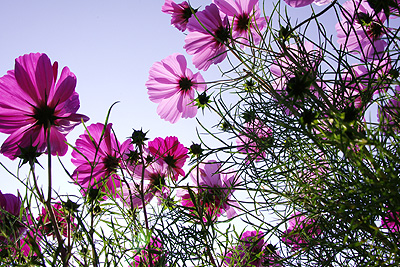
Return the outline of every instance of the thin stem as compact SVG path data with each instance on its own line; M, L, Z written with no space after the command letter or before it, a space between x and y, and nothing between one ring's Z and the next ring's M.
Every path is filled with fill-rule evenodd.
M144 178L146 165L143 156L143 148L141 144L139 144L138 147L139 147L139 151L142 163L142 169L140 190L140 194L142 202L144 215L145 219L145 224L146 230L149 230L148 218L144 196ZM149 252L148 251L149 261L150 267L153 267L152 258L152 254Z
M49 122L47 130L47 141L48 163L48 198L46 202L44 203L47 209L54 232L60 248L61 256L63 264L64 267L68 266L68 260L67 253L64 247L64 241L61 236L55 215L51 203L52 180L52 175L51 168L52 170L51 161L51 145L50 140L51 126Z

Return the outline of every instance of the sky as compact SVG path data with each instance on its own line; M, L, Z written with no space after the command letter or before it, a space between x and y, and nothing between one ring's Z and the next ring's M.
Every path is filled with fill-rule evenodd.
M46 53L53 62L58 60L59 74L64 66L68 66L77 78L76 91L79 95L80 105L79 113L89 116L88 125L99 122L104 122L108 110L113 103L120 101L112 109L110 120L119 139L124 139L132 134L132 129L150 130L148 135L151 139L156 137L177 136L186 147L197 141L196 126L196 119L182 119L175 124L160 119L156 112L157 105L149 100L145 83L148 78L148 72L152 64L176 52L186 54L183 48L185 35L170 25L170 15L160 12L165 0L67 1L37 0L39 1L0 1L0 24L2 28L0 35L0 77L14 67L15 58L28 53L37 52ZM2 167L0 171L1 191L16 194L16 189L22 187ZM0 161L15 173L17 169L18 160L12 161L0 154ZM68 142L74 144L76 139L84 130L83 126L77 126L67 137ZM64 177L59 179L55 178L55 189L64 187L67 176L55 168L56 173ZM62 161L71 173L75 168L70 162L71 148L65 157L61 157ZM212 66L207 73L210 79L221 76L216 66ZM188 67L197 72L190 59L187 55ZM21 176L26 175L28 166L22 168ZM4 134L0 134L1 143L8 137ZM200 6L202 1L192 1L194 6ZM203 121L211 121L199 112L199 117L203 117ZM38 161L45 163L44 157Z

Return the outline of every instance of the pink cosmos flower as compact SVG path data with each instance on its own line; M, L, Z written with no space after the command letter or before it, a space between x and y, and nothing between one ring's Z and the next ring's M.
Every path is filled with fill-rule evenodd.
M21 210L21 202L20 198L12 194L3 194L0 190L0 244L6 244L10 241L13 242L18 240L27 233L27 229L24 224L26 220L25 216L21 216L20 212Z
M258 267L267 266L276 267L280 267L280 264L276 263L279 257L276 251L274 246L269 244L267 246L264 241L264 235L262 231L246 231L241 236L239 244L228 252L224 260L224 266L245 266L252 267L250 266Z
M375 60L382 57L384 54L383 52L387 44L381 37L383 36L384 32L383 26L386 20L386 15L382 12L376 13L369 5L367 1L363 0L351 0L344 3L341 14L342 20L336 24L336 28L338 40L338 43L351 52L356 53L360 52L363 60Z
M239 0L214 0L213 2L217 5L221 12L227 16L229 21L230 25L233 25L232 32L232 37L233 39L245 44L249 44L250 39L249 34L251 37L255 45L258 45L261 39L260 32L265 28L266 24L266 19L260 16L259 0L237 1Z
M381 123L383 125L383 129L386 131L390 129L398 133L400 132L400 126L399 128L400 120L399 122L400 106L400 86L396 86L395 91L395 96L394 96L390 99L386 105L378 107L378 119Z
M216 64L222 62L226 56L226 44L230 37L229 23L227 17L221 19L219 8L214 4L210 4L212 5L206 6L204 10L196 13L196 17L192 16L187 25L187 29L189 32L185 39L185 43L184 47L189 55L193 55L193 63L197 69L206 71L212 64Z
M116 173L122 161L127 159L129 150L132 150L132 145L129 140L127 140L121 144L119 142L111 131L112 124L108 124L105 126L101 122L87 127L87 132L79 136L79 139L76 140L75 147L77 149L72 152L72 163L77 167L72 175L73 180L81 186L84 193L91 189L101 189L102 192L107 192L106 188L115 195L116 190L120 185L120 179L117 173Z
M236 139L237 147L238 151L241 153L247 154L247 162L254 160L259 161L265 159L266 153L262 146L262 142L267 142L272 136L272 130L264 125L265 124L261 121L257 119L253 121L245 124L244 133L239 135Z
M158 103L157 112L161 118L172 123L176 123L181 118L193 118L197 113L197 107L193 104L194 100L195 90L201 92L205 90L206 86L203 78L199 72L193 74L191 70L187 68L187 63L185 57L180 54L176 53L171 55L159 62L154 63L149 72L149 79L146 83L150 100L153 102Z
M163 247L161 242L158 238L152 237L151 236L149 244L145 246L145 247L139 254L134 257L134 261L131 264L132 267L150 266L150 253L151 255L151 261L153 264L153 266L168 266L163 264L162 261L162 257Z
M134 181L131 183L122 185L120 195L124 202L125 206L132 208L143 208L143 203L145 204L149 203L156 196L159 204L171 194L167 184L168 177L171 173L168 165L162 158L154 159L148 151L145 151L146 156L144 158L153 160L145 164L144 171L144 176L143 173L143 164L139 163L139 164L130 166L133 176ZM143 176L143 188L142 187L142 174ZM141 190L143 189L143 201Z
M291 246L294 251L301 248L310 242L308 240L319 236L322 232L318 227L314 218L309 219L303 215L299 216L302 213L296 212L294 216L289 220L289 227L283 234L281 240L289 246Z
M66 237L71 236L73 231L77 228L77 226L74 222L74 217L68 214L70 213L64 209L61 203L62 202L58 202L53 205L53 209L56 220L61 234ZM45 208L43 206L42 211L40 215L37 219L40 221L43 226L42 228L42 232L47 234L48 236L51 235L55 236L54 235L53 227L51 221L47 212Z
M88 117L76 113L79 108L79 100L78 95L75 91L76 81L75 75L65 66L61 73L60 78L57 83L58 63L56 62L52 65L50 60L46 54L34 53L20 56L15 61L15 69L10 71L4 76L0 78L0 132L11 134L2 145L0 152L9 158L14 159L21 155L21 149L31 147L35 147L38 152L47 152L47 138L48 128L50 127L50 132L51 154L61 156L65 155L68 149L65 136L77 125L82 121L88 121Z
M301 7L312 4L313 3L320 6L323 5L325 5L331 2L331 0L284 0L289 6L294 7Z
M192 16L192 10L189 4L185 1L177 5L174 1L170 0L165 0L165 2L163 6L162 7L162 12L173 15L172 16L171 21L171 25L174 25L177 29L181 31L185 31L186 30L186 26L190 17ZM195 8L193 11L196 12Z
M151 154L157 159L155 160L162 159L169 166L170 172L174 174L174 178L176 181L179 175L185 176L185 172L182 168L184 165L187 158L189 158L188 154L188 149L181 144L178 140L178 138L173 136L169 136L164 139L159 137L152 141L148 142L148 149Z
M193 185L190 189L196 196L197 205L192 201L190 194L187 190L179 190L176 195L181 198L181 204L184 206L196 209L195 214L199 216L202 216L204 221L214 220L222 214L226 214L229 219L235 216L236 212L234 208L238 206L237 202L231 198L234 188L240 183L240 179L236 176L236 172L229 170L224 172L220 172L222 164L212 160L199 164L198 169L193 169L190 175Z
M301 105L305 96L312 94L319 96L316 88L312 85L316 78L317 70L322 60L322 57L320 51L314 49L314 45L310 42L306 41L303 43L294 43L285 48L284 53L274 61L270 68L271 73L275 78L272 82L274 88L283 98L283 100L288 102L288 105L294 104L294 109L297 109L296 105ZM291 115L292 113L290 109L284 106L284 110L287 115ZM325 86L321 83L319 83L321 88Z
M382 228L387 228L390 232L395 233L396 233L400 232L400 212L396 212L388 211L387 216L382 218L381 221Z

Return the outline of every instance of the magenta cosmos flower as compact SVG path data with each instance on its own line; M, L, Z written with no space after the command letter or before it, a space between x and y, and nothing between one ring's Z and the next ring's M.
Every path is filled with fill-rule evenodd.
M19 239L18 247L24 255L25 257L32 256L37 256L36 250L37 251L41 251L40 242L42 238L42 232L36 229L31 216L29 214L27 217L27 224L28 224L30 228L27 232L25 236L20 240Z
M53 205L53 209L59 230L62 235L66 237L70 237L77 227L77 226L74 222L74 217L62 206L61 202L58 202ZM47 212L43 206L42 212L38 218L42 225L43 225L42 230L43 233L54 236L55 235L51 221Z
M162 12L169 14L171 14L172 18L171 19L171 25L174 25L177 29L181 31L185 31L186 30L186 26L190 17L192 16L192 10L196 13L196 9L191 8L189 4L185 1L177 5L174 1L170 0L165 0L165 2L163 6L162 7Z
M79 100L78 95L75 91L76 81L75 75L70 71L68 67L64 67L57 83L58 65L57 61L52 65L50 60L46 54L34 53L20 56L15 61L15 69L10 71L4 76L0 78L0 131L10 135L3 144L0 152L12 160L21 155L21 149L32 147L36 148L38 152L47 152L47 140L48 128L50 128L51 155L65 155L68 149L65 136L77 125L82 121L88 121L88 117L76 113L79 108Z
M234 208L238 206L237 202L231 198L236 186L240 183L240 181L235 172L231 170L227 170L223 172L220 171L222 164L212 160L207 162L199 164L198 169L194 168L190 174L193 186L189 189L196 195L196 205L192 200L190 194L187 190L179 190L176 195L181 198L181 204L187 207L194 208L195 216L201 216L204 221L214 220L222 214L226 214L229 219L235 216L236 212Z
M199 72L193 74L191 70L187 68L187 63L185 57L180 54L176 53L171 55L159 62L154 63L149 72L149 79L146 83L150 100L153 102L158 103L157 112L161 118L172 123L176 123L181 118L193 118L197 113L197 108L194 104L195 89L196 91L201 92L205 90L206 86L203 78Z
M151 154L157 159L155 160L161 159L169 166L170 171L173 175L176 181L179 175L185 176L184 170L182 169L184 165L187 158L189 158L188 154L188 149L179 142L177 137L173 136L169 136L164 139L159 137L152 141L148 142L148 149Z
M301 213L297 212L289 221L289 227L283 234L281 239L286 245L291 246L293 250L299 249L307 245L310 239L314 238L320 235L322 232L318 227L314 218L309 219L303 215L300 216Z
M372 60L382 58L384 54L383 52L387 44L381 37L384 35L384 24L386 20L386 15L382 12L376 13L369 5L367 1L363 0L351 0L344 3L341 14L342 20L336 24L337 35L339 44L353 53L361 53L361 58L364 60Z
M20 214L21 208L21 202L20 198L12 194L3 194L0 190L0 244L8 244L9 241L13 242L18 240L27 233L27 229L24 224L26 220L25 216Z
M81 186L83 190L86 194L89 189L100 189L104 192L111 191L114 195L120 184L120 179L117 173L119 167L126 168L120 165L127 160L129 151L133 150L130 140L127 140L121 144L119 142L111 131L112 124L108 124L105 126L101 122L87 127L87 131L76 140L75 149L72 153L72 163L77 167L72 175L72 179Z
M265 244L264 239L264 235L262 231L247 231L242 234L238 245L230 250L226 255L224 261L224 266L234 266L238 267L245 266L252 267L250 266L259 267L266 266L277 267L282 266L277 263L279 257L274 246L270 244Z
M261 121L257 119L253 121L245 124L244 132L236 138L237 148L240 153L247 154L247 162L254 160L259 161L264 159L266 155L264 148L264 142L267 143L272 136L272 130L264 125L265 124Z
M266 19L260 16L259 0L214 0L214 2L218 7L222 13L228 16L229 23L232 25L232 37L233 39L245 44L249 44L250 40L256 45L260 43L261 37L260 32L265 28L266 24ZM251 37L250 39L249 34Z
M187 25L187 29L189 32L185 39L185 43L184 47L189 55L193 55L193 63L197 69L206 71L212 64L216 64L222 62L226 56L226 45L230 37L229 23L227 17L221 19L219 8L214 4L210 4L212 5L206 6L204 10L196 13L196 17L192 16Z
M284 0L289 6L294 7L301 7L312 4L313 3L320 6L323 5L325 5L331 2L331 0Z
M161 242L158 238L152 237L151 236L149 244L144 247L139 254L134 257L134 261L131 264L132 267L150 266L150 253L151 255L151 261L153 266L168 266L163 263L162 255L163 251L163 247Z
M381 222L382 228L387 228L390 232L395 233L396 233L400 232L400 212L396 212L388 211L387 215L386 217L382 217Z

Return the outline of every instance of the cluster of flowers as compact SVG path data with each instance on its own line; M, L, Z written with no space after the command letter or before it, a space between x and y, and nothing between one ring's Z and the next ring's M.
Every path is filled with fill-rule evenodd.
M311 109L311 105L307 106L306 97L317 99L318 103L329 101L323 106L322 117L329 118L332 107L345 113L345 120L350 121L363 112L375 95L387 92L389 86L381 81L386 77L396 78L396 71L392 68L385 38L392 30L384 25L388 19L398 18L399 10L394 7L400 3L396 0L390 7L390 12L396 15L389 17L384 8L380 10L369 4L374 1L358 0L349 0L341 6L341 19L335 26L340 49L354 55L359 55L360 62L349 67L341 73L340 81L332 86L325 83L319 71L322 60L322 51L314 48L314 43L307 41L293 43L283 47L281 53L269 68L273 76L272 86L281 100L290 103L284 106L284 112L289 116L297 112L307 124L314 119ZM269 18L261 18L258 1L215 0L201 11L190 6L186 1L179 4L166 0L162 11L172 15L171 24L181 31L188 31L184 47L189 55L193 55L193 63L196 68L206 71L212 64L218 64L226 58L228 48L238 44L242 47L259 44L262 38L262 32ZM247 162L262 160L266 154L265 149L256 140L268 141L272 136L273 130L265 126L262 121L257 119L245 123L242 133L236 139L238 151L247 154ZM171 71L166 75L156 76L155 70L163 74L168 67L161 68L161 64L157 63L151 68L149 81L154 86L148 86L150 98L154 103L152 96L155 92L165 101L170 101L172 88L176 88L174 97L183 96L182 83L182 72ZM282 241L296 250L306 243L307 239L320 235L321 231L314 220L295 214L291 220L289 229L285 231ZM398 118L400 107L400 87L396 86L394 97L384 106L378 108L378 117L388 130L399 131ZM290 7L301 7L312 4L323 5L329 4L331 0L284 0ZM382 218L382 228L392 228L397 222L395 213L390 213L387 218ZM175 118L182 109L182 106L170 105ZM191 97L185 101L192 108L197 100ZM327 123L319 128L327 132L331 131ZM165 119L170 121L165 113L160 112L160 105L157 112ZM170 61L172 66L171 56L161 62ZM158 79L159 83L155 87L153 81ZM315 128L315 133L323 133ZM192 80L192 85L196 84L196 80ZM183 64L186 68L186 59ZM204 87L201 92L208 89ZM186 118L191 116L181 115Z
M143 131L134 131L131 138L120 143L112 131L112 124L95 123L88 126L76 142L71 161L77 167L71 177L80 187L83 194L98 197L98 201L105 201L108 195L119 199L130 209L143 209L156 197L159 204L172 197L171 188L185 173L183 168L188 157L188 150L176 137L156 138L148 143ZM15 60L15 68L0 78L0 132L10 135L2 145L0 152L12 160L19 158L33 165L41 153L62 156L67 153L66 135L79 124L90 120L87 116L77 113L79 106L79 97L75 90L77 77L65 66L58 80L58 62L52 63L45 53L25 54ZM189 55L193 55L193 64L197 69L206 71L212 64L218 64L226 58L228 49L237 45L243 47L257 45L262 41L262 32L269 19L261 17L258 0L215 0L201 11L193 8L186 2L177 4L170 0L166 0L162 11L172 15L171 23L181 31L187 31L184 47ZM352 66L341 78L347 90L342 103L330 103L341 108L344 103L356 109L363 109L373 95L387 90L384 85L372 82L391 74L390 59L386 52L387 44L383 37L389 32L384 23L389 19L383 11L377 12L364 0L350 0L343 4L342 19L336 26L339 44L351 53L360 54L362 63L368 63L375 67L375 72L368 71L363 65ZM183 55L175 53L156 63L151 67L146 85L150 100L158 104L157 112L162 119L175 123L181 118L193 118L197 111L195 93L205 92L207 87L202 75L187 68L187 61ZM39 246L41 236L59 233L68 238L78 226L74 222L73 214L60 201L44 209L36 220L24 211L20 198L13 195L0 193L0 248L19 248L26 255L33 255L31 248ZM235 171L231 169L222 171L222 164L211 159L198 164L190 173L191 184L177 190L176 195L195 221L212 222L222 215L233 218L239 205L232 195L241 182ZM316 79L321 59L321 52L315 50L311 42L297 43L286 46L282 57L274 61L270 71L275 77L274 88L279 95L294 103L294 107L284 111L290 116L303 106L305 93L318 99L321 91L328 86ZM238 245L227 252L223 263L228 266L279 266L279 255L273 246L264 244L264 234L259 231L246 231L242 236ZM257 118L246 123L236 141L240 153L248 154L247 162L262 160L266 154L265 149L252 140L260 139L268 143L273 131ZM296 214L289 221L290 226L280 240L297 250L321 233L317 220ZM394 99L379 110L379 117L388 128L398 130L398 119L400 87L397 85ZM148 250L161 249L161 241L154 237L141 255L136 255L134 265L149 262ZM388 228L393 232L399 232L399 212L390 212L382 221L382 228ZM284 0L292 7L301 7L312 3L326 4L331 1ZM330 101L337 101L336 87L332 89ZM50 220L50 213L54 214L56 225ZM371 91L369 97L364 97L365 91Z
M28 211L23 208L20 196L16 196L12 194L3 194L0 190L0 251L6 250L9 253L16 255L18 250L25 256L36 256L40 249L39 243L44 235L55 237L55 231L59 231L63 236L67 238L71 237L72 233L78 226L74 223L74 218L70 209L68 209L68 202L64 203L58 202L52 205L52 209L55 215L58 229L54 228L49 218L47 211L43 206L42 211L36 219L32 218Z
M16 59L15 69L0 79L0 89L5 96L0 101L1 122L0 131L11 134L2 147L2 153L12 159L20 158L32 165L41 153L48 153L61 156L65 155L67 150L65 135L82 121L87 121L88 117L76 113L79 107L79 98L75 91L76 77L65 67L57 84L57 63L52 64L46 54L26 54ZM123 200L126 205L132 208L141 208L148 203L156 196L160 202L169 196L168 177L173 182L177 181L178 176L186 176L183 167L188 156L188 149L183 146L176 137L156 138L144 145L143 140L137 143L137 135L144 134L140 131L135 131L132 137L120 144L111 130L112 125L98 123L87 126L86 130L75 143L75 149L72 153L72 161L76 168L71 177L80 186L83 194L106 192ZM229 219L236 214L233 207L238 204L230 198L235 187L240 183L234 171L220 172L221 164L214 161L203 162L191 175L194 189L180 190L177 195L181 197L181 204L190 208L200 219L213 220L225 212ZM41 235L54 234L53 226L49 218L49 212L44 207L38 219L40 230L33 233L28 232L30 225L39 225L27 215L21 212L21 200L10 194L1 195L2 223L1 244L6 245L10 242L20 242L22 247L29 255L29 247L26 243L27 235L35 236L34 240L39 243ZM55 203L52 208L58 225L58 230L67 238L77 226L73 222L73 217L66 211L61 203ZM130 174L132 181L122 180L117 170L123 170ZM196 195L196 199L190 198L189 190ZM139 145L135 149L134 144Z
M213 64L217 64L223 61L227 56L226 52L230 42L233 39L242 46L251 43L258 44L261 39L261 32L266 26L266 19L261 17L258 0L243 1L223 0L216 0L201 11L193 8L186 1L177 4L171 0L166 0L161 11L172 15L171 23L179 30L188 32L185 39L184 47L189 55L193 55L193 64L197 69L206 71ZM203 78L200 73L193 74L191 70L187 68L186 58L180 54L174 54L154 64L150 70L149 79L146 85L150 100L159 104L157 111L161 118L174 123L181 118L193 118L197 112L195 104L195 91L204 92L207 88Z

